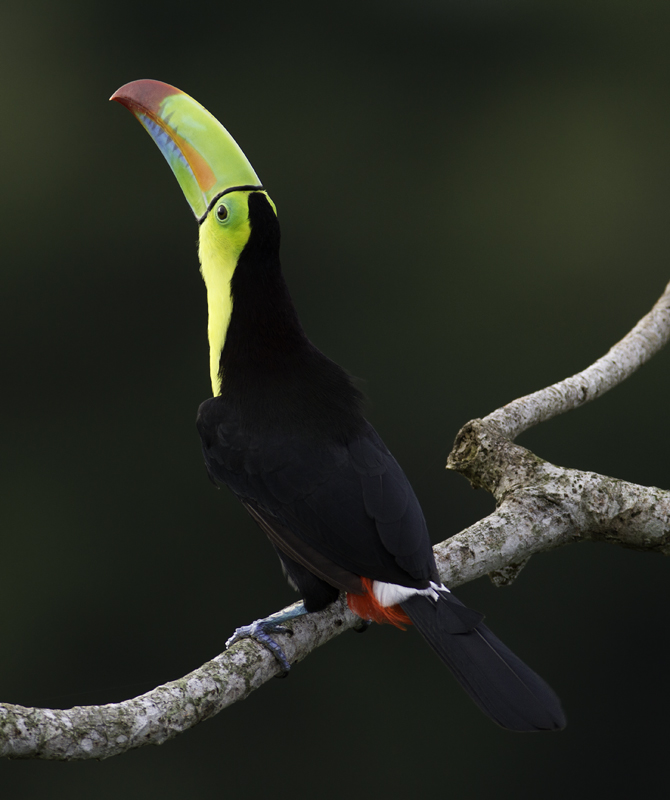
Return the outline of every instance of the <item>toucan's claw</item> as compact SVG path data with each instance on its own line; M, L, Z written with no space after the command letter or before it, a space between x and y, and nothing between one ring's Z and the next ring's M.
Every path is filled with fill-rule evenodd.
M232 636L226 641L226 650L239 641L246 638L253 638L272 652L282 669L281 677L285 677L290 670L290 664L279 644L270 636L271 633L292 635L292 631L282 624L265 619L257 620L249 625L238 628Z
M306 608L301 604L291 608L287 611L281 612L270 617L257 620L249 625L238 628L232 636L226 641L226 649L230 648L235 643L246 638L252 638L269 649L281 666L282 672L276 677L284 677L289 673L291 666L285 654L279 644L269 634L282 634L293 635L293 631L281 623L290 619L294 619L307 613Z

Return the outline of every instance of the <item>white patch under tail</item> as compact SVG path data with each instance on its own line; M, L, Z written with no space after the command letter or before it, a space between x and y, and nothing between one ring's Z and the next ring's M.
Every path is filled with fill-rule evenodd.
M415 595L427 596L436 602L439 598L438 592L444 592L448 593L451 591L445 586L431 581L430 586L424 589L418 589L390 583L375 580L373 583L373 592L376 599L381 606L386 607L392 606L403 602Z

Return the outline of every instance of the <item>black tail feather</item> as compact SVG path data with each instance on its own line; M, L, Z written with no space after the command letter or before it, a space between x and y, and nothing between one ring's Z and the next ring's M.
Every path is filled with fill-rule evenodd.
M548 684L519 659L480 621L481 615L468 609L452 595L441 592L437 602L426 596L416 595L400 604L417 629L440 658L452 671L457 679L479 707L498 724L505 728L516 731L532 731L559 730L565 727L566 721L558 698ZM455 618L464 622L471 618L472 626L454 625Z

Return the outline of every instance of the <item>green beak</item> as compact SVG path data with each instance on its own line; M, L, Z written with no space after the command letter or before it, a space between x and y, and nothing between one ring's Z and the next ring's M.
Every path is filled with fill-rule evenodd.
M173 86L155 80L140 80L126 84L115 92L110 99L118 102L127 107L134 114L154 140L171 167L197 219L201 223L218 197L232 189L262 189L261 182L244 154L230 134L207 110L191 97Z

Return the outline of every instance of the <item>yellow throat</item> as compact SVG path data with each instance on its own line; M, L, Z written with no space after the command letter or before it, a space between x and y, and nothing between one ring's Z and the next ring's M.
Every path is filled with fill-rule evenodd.
M247 214L231 215L231 223L224 229L217 218L215 206L200 227L199 254L202 275L206 285L208 306L208 336L210 352L210 373L213 395L218 396L221 392L220 358L224 345L232 311L232 300L230 282L240 255L249 238L251 228L248 217L247 192L236 192L223 198L238 210L243 204Z

